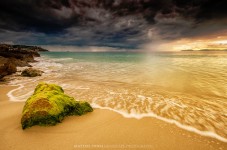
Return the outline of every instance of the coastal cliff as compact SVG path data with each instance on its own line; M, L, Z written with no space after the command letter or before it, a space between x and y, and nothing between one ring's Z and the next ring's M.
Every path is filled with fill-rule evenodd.
M49 51L40 47L35 46L17 45L0 44L0 79L7 75L9 75L16 72L17 71L16 67L24 67L26 66L31 67L30 62L35 62L34 56L35 57L40 57L40 54L37 52Z

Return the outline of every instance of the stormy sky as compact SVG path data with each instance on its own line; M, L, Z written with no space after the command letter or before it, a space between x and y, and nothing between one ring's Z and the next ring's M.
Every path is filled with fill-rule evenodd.
M88 46L111 47L129 49L137 49L147 45L153 48L158 45L165 43L170 43L174 41L178 41L194 39L206 39L207 37L214 38L222 37L223 41L227 36L227 0L4 0L0 0L0 43L22 44L35 45L47 45L78 46Z

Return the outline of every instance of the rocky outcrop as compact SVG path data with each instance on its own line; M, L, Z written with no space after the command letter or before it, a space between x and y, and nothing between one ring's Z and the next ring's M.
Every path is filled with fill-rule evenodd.
M26 68L28 69L23 70L21 74L21 76L30 77L32 77L41 76L43 72L37 69L30 68Z
M0 44L0 54L1 58L0 63L1 68L0 73L0 79L6 75L12 74L12 73L16 72L15 69L17 67L24 67L26 66L31 67L30 62L36 62L34 59L34 57L40 57L40 54L37 52L44 51L49 51L40 47L34 46L18 45L14 45Z
M33 50L38 52L42 52L49 51L45 49L37 46L33 46L21 45L12 45L12 48L18 48L22 49Z
M14 63L12 64L14 64L18 67L27 67L25 66L29 67L33 67L29 64L29 62L18 59L14 58L10 58L10 61Z
M0 56L0 79L7 75L9 75L16 72L17 71L16 69L16 65L9 60L11 59L5 58Z
M65 94L64 93L63 89L59 86L54 84L40 83L35 89L35 90L33 94L30 98L28 98L23 109L21 121L22 129L25 129L31 127L35 125L45 126L49 126L54 125L61 122L64 118L65 116L76 115L82 115L88 112L92 112L93 110L89 103L84 101L78 101L74 100L74 98L69 96Z
M23 61L30 62L34 62L34 57L40 57L40 56L38 52L39 52L37 48L38 47L29 46L24 48L23 46L12 45L0 44L0 56L2 56L8 58L15 58Z

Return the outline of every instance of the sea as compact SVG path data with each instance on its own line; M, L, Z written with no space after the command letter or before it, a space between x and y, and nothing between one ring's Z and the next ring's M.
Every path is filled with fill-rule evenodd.
M133 118L140 119L146 117L156 118L175 125L186 130L205 136L213 137L221 141L227 142L227 52L210 51L187 51L183 52L41 52L41 56L35 59L39 62L31 63L33 67L44 71L42 76L30 78L20 76L20 72L10 76L9 85L15 85L19 86L7 94L11 101L20 102L25 101L33 93L34 89L39 82L55 83L63 87L65 93L73 97L77 100L84 100L90 102L94 108L111 110L116 112L127 118ZM25 68L18 68L19 72Z

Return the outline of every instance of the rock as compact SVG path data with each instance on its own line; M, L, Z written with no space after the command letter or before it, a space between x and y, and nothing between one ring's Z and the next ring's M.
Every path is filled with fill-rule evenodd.
M26 61L24 61L19 59L13 58L11 58L11 62L13 63L18 67L27 67L25 66L29 67L33 67Z
M23 109L21 121L22 127L24 129L31 127L35 125L46 126L51 126L61 122L64 118L65 116L76 115L82 115L88 112L92 112L93 110L89 103L84 101L78 101L74 100L74 98L69 96L65 94L64 93L63 89L59 86L54 84L40 83L41 84L37 85L33 94L30 98L28 98Z
M6 58L14 58L22 61L29 62L35 62L34 57L40 57L40 54L37 52L43 51L41 52L47 51L49 51L40 47L34 46L18 45L14 45L0 44L0 56L2 56Z
M16 72L17 71L16 66L10 59L6 58L0 56L0 79L7 75L9 75Z
M30 52L26 50L0 50L0 56L2 56L8 58L13 58L29 62L34 62L34 56L33 52Z
M37 52L43 51L41 52L49 51L40 47L35 46L17 45L0 44L0 79L7 75L9 75L16 72L16 67L24 67L26 66L31 67L30 62L36 62L36 60L34 60L34 57L40 57L40 54ZM41 71L35 70L27 70L21 75L24 76L28 76L30 77L39 76L43 73Z
M37 69L30 68L26 68L28 69L23 70L21 74L21 76L30 77L32 77L41 76L43 72Z
M31 50L38 52L44 52L49 51L45 49L37 46L33 46L21 45L12 45L13 48L17 48ZM4 45L6 45L5 43Z

